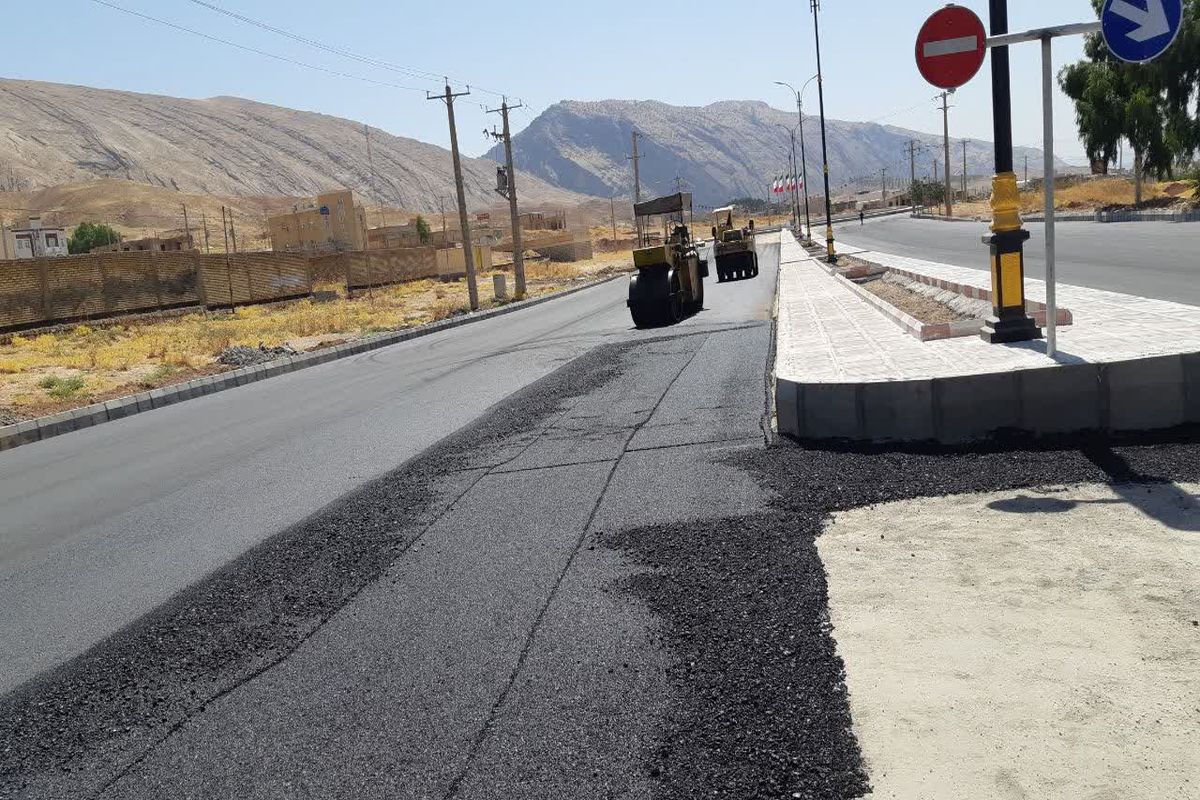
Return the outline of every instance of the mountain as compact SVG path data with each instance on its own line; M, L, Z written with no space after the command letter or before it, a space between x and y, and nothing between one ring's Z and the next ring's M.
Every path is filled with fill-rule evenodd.
M679 178L699 203L713 205L741 196L763 196L772 178L786 171L790 140L788 130L796 124L796 113L779 110L759 101L724 101L701 107L679 107L660 102L607 100L596 102L564 101L551 106L514 138L514 161L518 169L527 171L556 186L580 193L602 196L631 194L632 174L627 157L631 151L631 132L639 131L640 172L644 194L664 194L674 190ZM924 150L918 154L917 176L930 177L933 159L943 160L942 136L876 124L827 120L832 193L836 196L858 188L879 187L881 169L887 169L889 177L907 183L911 169L905 147L914 138ZM810 191L822 193L819 119L805 116L804 130ZM993 148L990 142L970 141L967 146L968 173L988 176L993 170ZM953 171L962 173L962 141L952 140ZM1027 154L1032 163L1041 165L1041 151L1018 147L1016 158L1019 165ZM495 147L487 156L502 162L503 150Z
M372 128L370 160L363 125L349 120L228 97L192 100L31 81L0 80L0 182L8 188L35 189L102 178L119 178L195 194L253 196L310 196L337 186L351 188L374 201L415 211L434 212L439 196L452 202L455 194L449 150ZM468 205L478 210L495 204L496 165L487 159L463 159ZM518 177L523 200L533 204L573 204L585 199L527 175Z

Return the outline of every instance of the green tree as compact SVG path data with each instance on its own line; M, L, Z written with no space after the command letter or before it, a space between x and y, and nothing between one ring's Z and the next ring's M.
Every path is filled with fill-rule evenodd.
M415 221L415 226L417 234L421 243L426 244L429 242L431 234L430 226L423 216L418 215Z
M93 248L117 243L121 241L121 237L114 229L107 225L84 222L75 227L68 240L68 250L70 254L85 254L90 252Z
M944 184L936 181L918 179L912 184L910 192L912 205L919 207L928 207L940 205L945 201L946 193Z
M1160 59L1145 65L1126 64L1112 56L1099 33L1088 37L1085 46L1085 60L1066 66L1059 74L1059 84L1075 104L1078 130L1090 160L1104 170L1115 161L1121 140L1128 141L1134 152L1137 202L1141 201L1143 176L1147 171L1161 178L1170 176L1177 166L1189 162L1200 149L1200 0L1185 0L1181 33L1174 44ZM1099 14L1104 0L1092 0Z

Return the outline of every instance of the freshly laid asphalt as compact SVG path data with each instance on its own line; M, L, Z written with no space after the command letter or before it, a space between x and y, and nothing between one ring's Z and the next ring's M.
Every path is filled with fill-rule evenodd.
M1060 222L1056 227L1056 260L1058 280L1065 283L1200 306L1200 224L1159 222L1123 223ZM851 223L835 227L835 238L844 245L988 271L988 250L981 240L988 232L988 223L944 222L893 216L866 221L865 226ZM1032 236L1025 246L1027 276L1038 279L1045 278L1045 256L1044 223L1025 223Z
M680 326L632 332L618 283L487 323L51 440L0 456L1 492L18 473L9 458L23 452L47 486L24 489L57 522L33 530L1 520L0 614L23 651L3 640L3 670L21 669L0 695L0 797L195 798L851 798L868 792L870 779L853 735L842 666L829 625L825 576L814 542L830 511L910 497L1077 481L1149 482L1200 480L1195 429L1150 438L995 442L970 449L809 447L771 438L766 383L778 249L765 246L758 280L708 286L708 309ZM237 431L199 454L210 470L187 481L188 452L160 452L152 437L210 415ZM153 510L133 532L122 533L120 504L70 470L74 459L105 459L94 437L107 430L114 485ZM121 461L121 429L160 462L141 488ZM84 500L49 511L54 493L91 493L100 529L72 530L89 517ZM60 580L34 597L22 569ZM487 406L461 422L448 401ZM14 492L25 526L42 518ZM309 457L302 463L269 460L295 453ZM177 432L193 449L206 442Z

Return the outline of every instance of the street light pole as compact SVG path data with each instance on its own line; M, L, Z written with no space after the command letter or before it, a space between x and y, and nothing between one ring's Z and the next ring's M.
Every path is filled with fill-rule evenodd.
M823 76L821 64L819 24L819 0L810 0L814 21L817 67L817 78L821 127L822 149L826 214L826 235L827 261L832 264L837 262L832 224L832 199L830 193L830 176L823 92Z
M775 83L786 87L792 91L796 97L801 149L800 157L803 186L805 221L807 232L804 236L809 244L812 240L812 233L807 174L807 161L804 131L803 94L809 86L819 76L813 75L802 87L798 92L789 82L777 81Z
M791 144L790 158L791 174L790 178L794 180L797 176L796 137L796 127L789 127L785 125L779 126L789 132ZM789 193L791 197L791 201L793 220L793 226L799 229L799 204L798 193L794 185L789 186Z
M982 240L990 249L992 284L993 315L987 319L981 333L982 338L991 343L1008 343L1040 339L1043 335L1034 320L1027 314L1024 290L1024 265L1023 246L1031 234L1021 226L1019 191L1013 163L1013 150L1009 48L1005 45L991 47L995 156L995 172L991 204L993 214L992 233ZM1008 15L1007 0L989 0L991 38L1008 35Z

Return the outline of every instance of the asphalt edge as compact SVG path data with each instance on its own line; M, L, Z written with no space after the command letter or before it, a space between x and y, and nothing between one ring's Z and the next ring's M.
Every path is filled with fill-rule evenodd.
M372 335L340 345L193 380L78 408L0 428L0 452L171 405L371 351L526 309L611 282L626 276L621 273L558 292L404 330Z

